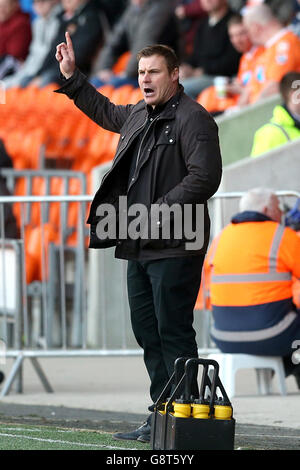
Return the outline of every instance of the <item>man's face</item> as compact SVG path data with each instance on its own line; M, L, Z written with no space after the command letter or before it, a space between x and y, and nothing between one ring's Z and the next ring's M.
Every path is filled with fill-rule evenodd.
M251 41L248 34L246 27L242 23L238 23L236 24L232 24L228 29L230 40L234 48L239 52L243 54L244 53L248 51L251 47Z
M33 3L34 10L37 14L39 16L46 18L52 9L55 4L55 0L34 0Z
M18 2L15 0L0 0L0 22L3 22L8 20L13 14L17 8L18 6Z
M246 18L244 20L244 24L249 37L253 45L264 45L264 41L262 40L263 26L253 21L249 21L248 22Z
M288 94L287 100L286 104L290 112L298 116L300 116L300 97L299 93L300 81L300 75L298 79L292 84L296 87L291 88L290 92Z
M225 7L223 6L227 5L227 0L201 0L201 5L204 10L208 13L213 13L214 11L218 11L219 9Z
M62 5L65 11L70 12L75 12L84 2L85 4L85 0L62 0Z
M151 106L154 107L167 101L177 92L179 72L176 67L170 74L164 57L158 55L154 55L150 57L142 57L139 62L138 73L138 77L139 85L146 103Z

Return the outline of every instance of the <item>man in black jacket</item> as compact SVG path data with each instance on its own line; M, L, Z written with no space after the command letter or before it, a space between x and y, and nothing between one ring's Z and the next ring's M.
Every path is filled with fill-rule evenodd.
M83 112L104 128L121 135L112 167L104 177L92 203L88 220L91 225L90 248L116 247L115 257L128 259L128 292L133 330L138 343L144 350L144 359L151 381L150 392L151 400L155 402L172 374L176 358L182 356L197 357L197 347L193 325L193 311L200 285L202 265L209 238L209 219L206 202L217 190L221 177L221 160L217 127L213 119L201 106L184 94L183 88L179 83L178 60L172 49L166 46L156 45L144 48L138 55L139 83L144 99L135 105L116 106L94 88L75 66L75 59L70 38L66 35L67 42L58 45L56 57L60 64L60 70L67 80L59 92L67 94ZM136 439L146 442L150 440L150 419L134 432L115 434L116 439Z

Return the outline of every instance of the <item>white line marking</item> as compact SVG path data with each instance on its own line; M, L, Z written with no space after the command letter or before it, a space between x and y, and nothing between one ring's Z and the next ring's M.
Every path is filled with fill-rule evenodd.
M9 427L3 426L3 427L5 431L28 432L32 433L35 432L39 433L45 431L45 429L37 428L27 428L13 427ZM74 429L69 429L71 430L57 430L54 432L61 433L73 433L74 431Z
M5 425L5 431L14 431L19 432L17 431L26 432L24 431L29 432L42 432L42 430L37 428L32 429L28 428L23 428L7 427Z
M90 447L90 446L102 448L114 450L138 450L135 448L136 449L126 448L117 447L106 445L94 444L82 443L67 441L50 439L33 437L32 436L18 435L11 434L5 433L0 433L0 436L7 437L22 439L22 438L30 440L34 440L42 442L56 443L61 444L75 445L76 446Z
M242 434L236 433L235 436L252 437L257 438L255 437L260 437L277 438L284 438L299 439L299 436L294 436L278 435L274 435L260 434L250 435L246 434Z

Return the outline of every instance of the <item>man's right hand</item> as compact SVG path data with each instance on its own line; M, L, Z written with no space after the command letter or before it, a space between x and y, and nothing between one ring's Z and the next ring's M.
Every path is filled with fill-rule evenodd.
M56 48L56 58L59 63L61 73L63 74L66 79L70 78L73 74L75 70L76 66L75 61L75 56L72 43L70 36L68 32L65 33L66 39L66 43L60 43Z

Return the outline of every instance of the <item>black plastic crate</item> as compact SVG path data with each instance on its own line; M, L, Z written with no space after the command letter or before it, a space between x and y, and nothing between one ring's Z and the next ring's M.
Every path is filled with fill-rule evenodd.
M232 415L232 407L225 390L219 378L219 366L217 362L212 360L189 358L180 358L175 361L174 373L155 405L155 411L152 417L150 444L154 450L234 450L235 420ZM207 411L207 417L203 419L192 417L177 417L177 408L184 407L188 409L195 404L204 404ZM195 369L203 365L203 370L199 397L195 398L191 395L191 387L192 381L195 376ZM173 391L170 397L166 399L166 394L173 382ZM214 416L220 412L226 415L226 419L218 419ZM213 367L213 376L211 381L209 375L209 367ZM184 362L184 371L181 375L179 370ZM210 396L205 395L208 389Z

